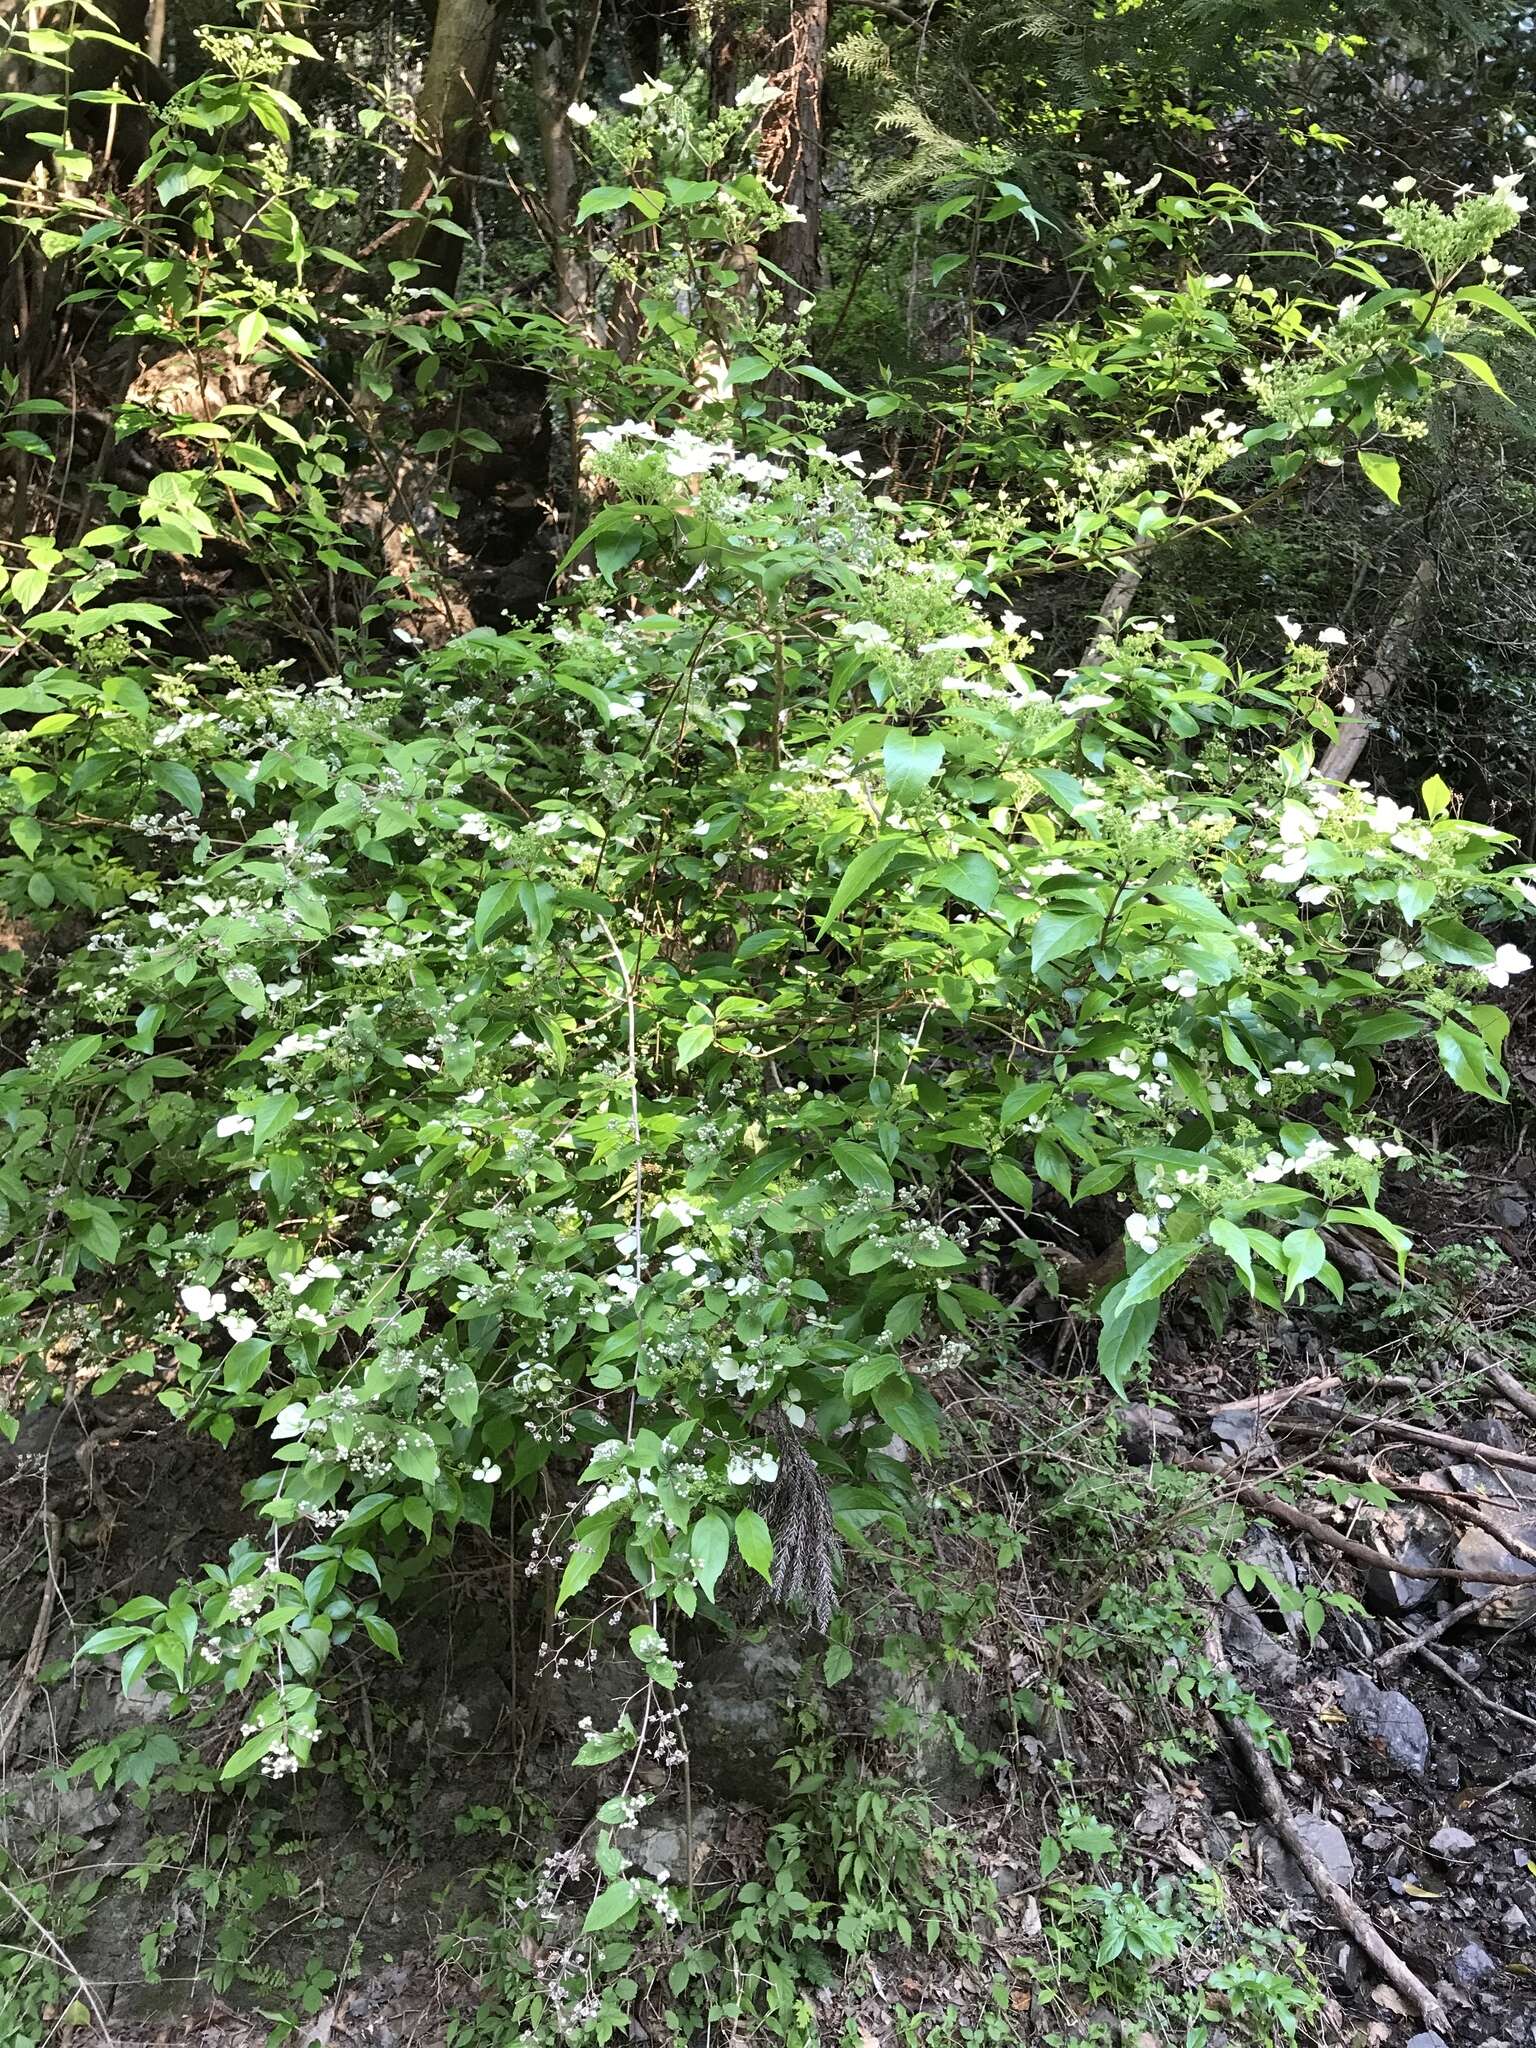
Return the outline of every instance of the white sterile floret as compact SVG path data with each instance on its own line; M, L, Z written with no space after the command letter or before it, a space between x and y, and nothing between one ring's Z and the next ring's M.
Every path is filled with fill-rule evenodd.
M1401 939L1389 938L1381 944L1376 963L1376 972L1379 978L1387 979L1397 978L1425 964L1424 956Z
M1476 969L1491 987L1507 987L1512 976L1529 971L1532 965L1530 957L1511 944L1503 944L1498 947L1493 961Z
M254 1123L251 1117L236 1112L220 1118L215 1127L215 1135L221 1138L254 1133Z
M500 1465L488 1459L482 1459L471 1475L472 1479L482 1484L494 1484L502 1477L502 1470Z
M180 1298L188 1314L196 1321L208 1323L227 1309L227 1298L223 1292L212 1292L205 1286L196 1283L184 1285L180 1288Z
M1161 1229L1161 1217L1133 1211L1126 1219L1126 1236L1142 1250L1149 1253L1156 1249Z
M735 103L738 108L759 108L773 105L782 95L782 89L761 75L755 75L736 95Z

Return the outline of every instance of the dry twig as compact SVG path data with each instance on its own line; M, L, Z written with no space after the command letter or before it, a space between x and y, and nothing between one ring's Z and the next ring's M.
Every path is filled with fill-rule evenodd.
M1391 1985L1419 2011L1427 2027L1448 2036L1452 2030L1448 2013L1435 1996L1389 1943L1363 1909L1337 1884L1300 1831L1272 1763L1247 1727L1234 1718L1227 1723L1257 1790L1263 1806L1280 1839L1337 1921ZM1215 1624L1207 1636L1207 1655L1217 1668L1229 1672Z
M45 1546L45 1581L33 1633L25 1656L19 1668L15 1687L0 1719L0 1766L7 1761L41 1669L57 1597L60 1526L58 1516L50 1512L44 1518Z

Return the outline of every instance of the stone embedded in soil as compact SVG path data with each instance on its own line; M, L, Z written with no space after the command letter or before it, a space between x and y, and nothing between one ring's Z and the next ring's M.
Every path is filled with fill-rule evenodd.
M1374 1535L1378 1546L1384 1548L1396 1564L1427 1568L1445 1564L1452 1545L1452 1533L1447 1523L1430 1509L1416 1508L1387 1508L1374 1517ZM1433 1601L1442 1582L1405 1576L1387 1566L1367 1570L1364 1587L1368 1601L1379 1613L1400 1614L1414 1611Z
M1407 2048L1448 2048L1448 2044L1440 2034L1426 2031L1412 2036L1407 2044Z
M1489 1530L1468 1528L1456 1546L1454 1562L1463 1575L1462 1588L1468 1599L1495 1596L1477 1617L1479 1626L1501 1628L1516 1626L1536 1614L1536 1566L1512 1553ZM1490 1506L1486 1513L1528 1548L1536 1549L1536 1520L1517 1521ZM1492 1573L1530 1579L1530 1589L1518 1586L1502 1587L1480 1575Z
M1250 1676L1262 1676L1282 1687L1289 1687L1299 1679L1303 1668L1301 1658L1284 1643L1272 1635L1245 1599L1234 1589L1226 1598L1222 1620L1223 1637L1229 1654Z
M1449 1973L1455 1983L1464 1988L1474 1987L1499 1970L1500 1964L1481 1945L1474 1941L1462 1948L1449 1964Z
M1358 1671L1344 1671L1337 1681L1338 1703L1352 1724L1370 1740L1377 1743L1394 1764L1413 1775L1422 1775L1428 1764L1430 1748L1427 1726L1417 1707L1400 1691L1384 1691Z
M1354 1860L1347 1840L1335 1823L1308 1813L1296 1814L1293 1823L1304 1842L1337 1884L1346 1889L1354 1882ZM1271 1830L1264 1828L1257 1832L1266 1871L1280 1891L1299 1903L1317 1905L1317 1892L1301 1867Z
M1477 1845L1476 1838L1459 1828L1449 1824L1441 1827L1431 1839L1428 1846L1431 1853L1445 1860L1454 1860L1471 1852Z
M1159 1461L1168 1459L1174 1450L1188 1442L1187 1433L1178 1418L1170 1412L1145 1403L1129 1404L1117 1411L1116 1418L1122 1451L1128 1465L1148 1467Z

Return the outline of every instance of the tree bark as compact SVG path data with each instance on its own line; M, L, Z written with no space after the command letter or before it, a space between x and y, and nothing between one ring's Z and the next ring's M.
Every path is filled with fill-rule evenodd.
M1375 662L1355 688L1356 709L1341 722L1338 735L1325 752L1316 772L1321 779L1347 783L1373 730L1377 715L1389 700L1407 664L1436 579L1436 563L1432 555L1423 556L1381 641Z
M763 238L761 257L787 275L806 294L814 292L819 277L823 131L822 102L830 0L790 0L786 30L777 47L777 61L771 77L783 94L764 119L760 161L763 173L775 193L800 216Z
M555 278L557 314L575 331L586 336L590 317L591 289L587 266L575 236L575 221L581 177L568 110L582 96L601 10L601 0L579 0L563 29L556 26L548 0L534 0L531 80L544 169L544 225Z
M430 198L445 194L450 202L447 219L463 230L471 217L466 176L473 173L485 128L485 111L493 80L500 27L495 0L439 0L432 40L416 107L418 136L407 157L402 177L401 205L422 211ZM424 265L426 282L451 293L456 283L463 253L462 236L436 225L423 210L421 224L404 237L401 251Z

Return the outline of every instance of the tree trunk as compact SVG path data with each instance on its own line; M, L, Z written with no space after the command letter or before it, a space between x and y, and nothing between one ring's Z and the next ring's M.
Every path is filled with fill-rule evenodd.
M419 210L435 195L446 195L451 203L445 219L464 230L471 216L466 177L473 174L485 126L485 108L492 86L498 41L498 19L495 0L439 0L432 40L416 108L418 136L408 155L402 176L401 205ZM402 250L424 265L426 282L451 293L456 282L463 252L463 238L424 213L421 225L406 236Z
M548 0L535 0L533 15L533 51L530 72L544 171L544 227L556 283L556 311L567 324L585 336L590 314L590 286L587 267L574 234L581 175L567 109L582 97L601 9L600 0L579 0L563 30L554 23Z
M1376 661L1355 687L1356 709L1340 723L1338 736L1328 748L1316 770L1320 779L1347 782L1372 732L1376 716L1389 699L1408 660L1436 580L1436 564L1432 555L1421 557L1411 581L1383 637Z
M830 0L790 0L787 26L777 48L772 81L781 88L782 98L769 110L764 124L761 162L764 175L777 195L800 215L763 239L761 257L787 275L806 295L814 292L819 277L822 164L822 98Z

